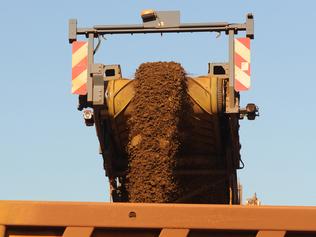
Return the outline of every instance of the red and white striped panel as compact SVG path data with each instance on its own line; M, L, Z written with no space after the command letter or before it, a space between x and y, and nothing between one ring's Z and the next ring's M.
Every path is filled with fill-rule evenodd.
M88 75L87 69L88 65L88 42L82 41L76 41L72 43L72 93L75 94L83 95L87 94L87 90L86 87Z
M250 87L250 39L248 38L236 38L234 41L234 54L235 68L234 66L235 74L235 90L238 91L244 91L249 89Z

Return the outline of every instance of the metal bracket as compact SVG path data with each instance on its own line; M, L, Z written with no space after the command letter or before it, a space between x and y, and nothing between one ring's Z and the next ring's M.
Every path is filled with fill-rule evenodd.
M246 108L244 108L240 109L240 119L242 119L246 116L248 120L255 120L255 118L259 116L259 109L255 104L251 103L250 103L248 104L247 104Z
M101 64L92 64L91 67L92 85L93 89L92 94L93 105L100 105L104 104L104 95L105 91L104 86L104 79L105 65Z
M252 13L248 13L247 15L246 22L246 36L251 39L254 39L254 20L253 15Z
M106 65L102 64L92 64L91 67L91 74L96 75L100 75L104 76L105 70L106 69Z
M88 71L87 88L87 101L89 102L93 102L93 86L92 71L92 67L94 63L94 34L92 33L91 32L88 36Z
M69 33L68 37L69 41L70 44L75 41L77 40L77 20L75 19L70 19L69 22L69 30L68 34Z
M133 34L142 33L140 34L149 33L169 33L192 32L227 32L230 30L234 30L236 34L240 31L246 31L248 38L254 38L253 23L253 16L251 13L247 14L246 23L239 24L235 23L220 22L206 23L180 23L180 13L175 11L167 12L161 11L160 13L159 10L157 16L163 20L164 24L160 23L158 28L156 23L160 20L154 21L145 22L146 24L115 25L96 25L90 28L77 28L72 19L72 23L69 29L72 33L72 35L74 31L78 35L88 35L93 34L96 38L98 35L115 34ZM73 41L75 38L73 36L68 39Z
M180 11L155 11L154 14L155 17L151 20L144 20L143 18L143 22L144 28L152 28L171 27L179 27L180 23Z
M94 124L94 120L93 111L88 109L87 109L83 111L83 115L85 122L86 126L93 126Z
M238 103L236 103L235 89L234 88L235 81L234 58L234 39L235 31L232 29L228 31L229 37L229 73L228 92L228 103L226 107L226 112L229 113L238 113L239 107L238 108Z

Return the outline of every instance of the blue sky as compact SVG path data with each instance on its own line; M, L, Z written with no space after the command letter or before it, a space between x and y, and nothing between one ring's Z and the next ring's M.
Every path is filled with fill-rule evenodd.
M315 104L315 94L316 82L314 72L316 65L315 57L316 53L314 24L316 20L316 1L220 1L140 0L128 1L118 0L90 1L20 1L13 1L0 2L0 22L2 33L0 48L1 87L0 162L0 199L31 200L108 201L108 185L104 175L101 158L98 154L98 144L94 129L85 127L83 122L81 113L76 110L77 97L70 94L71 72L71 48L67 40L67 23L69 18L77 18L79 26L85 27L100 24L116 24L141 23L139 13L144 9L151 8L159 10L181 10L181 22L213 22L217 21L244 22L246 13L253 12L255 19L255 39L252 43L252 90L241 95L242 103L254 102L259 105L261 116L255 121L241 121L240 135L242 144L242 157L246 167L238 173L244 188L244 197L250 197L256 191L263 204L280 205L316 205L315 172L316 163L314 149L316 145ZM204 75L207 71L207 63L211 61L220 62L227 60L227 47L225 35L218 39L211 33L195 34L155 35L109 36L103 43L96 57L97 62L108 64L121 64L124 77L132 77L139 64L146 61L169 60L180 62L188 73Z

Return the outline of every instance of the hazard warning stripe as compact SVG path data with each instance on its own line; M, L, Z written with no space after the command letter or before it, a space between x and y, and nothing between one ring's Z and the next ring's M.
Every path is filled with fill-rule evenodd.
M247 89L244 85L239 82L240 81L235 80L235 88L239 88L239 91L243 91L247 90Z
M245 60L238 54L236 52L235 57L235 66L239 68L245 72L246 74L250 76L250 64Z
M88 42L80 41L76 41L72 43L72 88L71 90L73 94L85 95L87 93L86 90L86 86L88 74L87 67L88 69Z
M83 61L81 61L74 66L72 70L72 77L73 79L77 77L82 71L82 70L87 68L87 57L86 57L81 60Z
M80 61L86 57L87 57L88 48L87 47L87 43L84 45L74 53L73 52L72 61L72 67L76 66Z
M250 39L248 38L236 38L234 41L234 55L235 83L235 90L238 91L244 91L249 89L250 87Z
M245 87L248 88L250 88L250 76L242 70L240 68L236 67L235 68L235 79Z
M77 94L76 92L84 85L86 84L87 80L86 81L87 77L87 70L85 70L77 76L73 81L72 79L72 93Z
M72 43L72 53L74 53L79 49L85 44L87 43L84 41L76 41Z
M248 44L244 44L241 42L244 42L239 40L241 39L235 39L235 53L239 54L243 59L244 57L244 60L250 62L250 48ZM250 42L250 39L249 40Z

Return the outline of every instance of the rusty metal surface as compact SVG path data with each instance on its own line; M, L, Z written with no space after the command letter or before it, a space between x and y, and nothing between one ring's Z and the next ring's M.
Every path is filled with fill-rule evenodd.
M121 203L91 203L69 202L34 202L12 201L0 201L0 225L9 226L80 226L93 227L116 228L177 228L209 230L211 229L222 230L261 230L316 231L316 207L254 206L244 206L181 204L143 204Z
M257 237L284 237L286 233L286 231L259 231L256 236Z
M189 229L162 229L160 233L159 237L187 237L189 233Z
M89 237L91 236L94 229L93 227L67 227L64 233L63 232L63 237Z
M5 235L5 230L6 230L5 226L0 224L0 237L4 237Z

